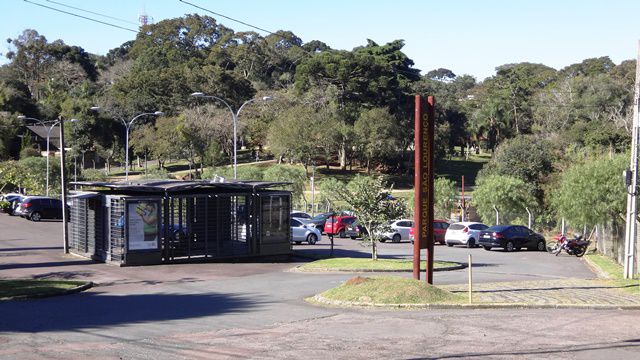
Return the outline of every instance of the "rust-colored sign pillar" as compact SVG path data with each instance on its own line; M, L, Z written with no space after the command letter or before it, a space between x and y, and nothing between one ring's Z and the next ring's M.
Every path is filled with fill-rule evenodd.
M414 246L413 275L414 279L420 279L420 263L421 249L426 249L426 282L433 285L433 271L434 249L433 226L434 214L433 207L434 199L433 194L434 164L433 160L434 138L434 114L435 100L434 96L428 96L426 103L420 95L415 95L415 133L414 142L415 146L414 163Z

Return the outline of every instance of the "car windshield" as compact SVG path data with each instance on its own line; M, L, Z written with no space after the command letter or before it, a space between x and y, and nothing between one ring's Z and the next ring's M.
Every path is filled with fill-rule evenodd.
M449 229L454 230L461 230L465 228L465 225L461 224L452 224L449 228Z

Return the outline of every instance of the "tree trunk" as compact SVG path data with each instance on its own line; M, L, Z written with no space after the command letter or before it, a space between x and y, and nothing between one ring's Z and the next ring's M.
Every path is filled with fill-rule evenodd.
M372 260L377 260L377 246L375 237L373 233L372 223L370 220L368 223L368 229L371 243L372 247Z
M338 154L340 163L340 166L341 170L346 170L346 143L343 142L340 147Z

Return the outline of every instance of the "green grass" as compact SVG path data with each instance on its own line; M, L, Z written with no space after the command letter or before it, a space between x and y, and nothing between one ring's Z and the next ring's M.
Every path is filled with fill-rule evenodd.
M380 271L388 271L392 270L399 271L411 271L413 268L413 260L385 259L379 259L374 261L369 258L358 258L342 257L340 258L331 258L314 261L300 266L299 269L305 271L318 271L357 270ZM444 268L458 265L457 263L441 261L434 261L434 268ZM422 267L425 262L421 262Z
M478 173L482 168L490 159L490 154L478 155L470 156L469 160L462 159L464 158L447 160L446 159L440 160L435 162L436 177L444 177L455 182L457 186L461 186L461 179L464 174L465 178L465 187L470 186L475 186L476 177Z
M320 295L331 300L354 302L382 304L426 304L449 303L464 303L466 298L462 295L455 294L430 285L426 285L424 281L390 276L370 277L360 277L358 276L347 281L338 287L327 290Z
M46 296L62 294L68 290L84 284L86 282L76 281L41 280L0 280L0 299L5 298L9 298L19 296Z
M622 288L628 292L640 296L640 279L623 279L623 266L608 257L598 254L587 254L586 257L596 266L600 268L600 270L606 274L612 283Z

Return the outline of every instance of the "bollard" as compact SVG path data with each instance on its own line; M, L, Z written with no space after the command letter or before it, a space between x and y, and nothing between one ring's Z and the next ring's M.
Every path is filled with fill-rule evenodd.
M472 301L472 256L470 253L468 256L468 290L469 302L471 305Z

